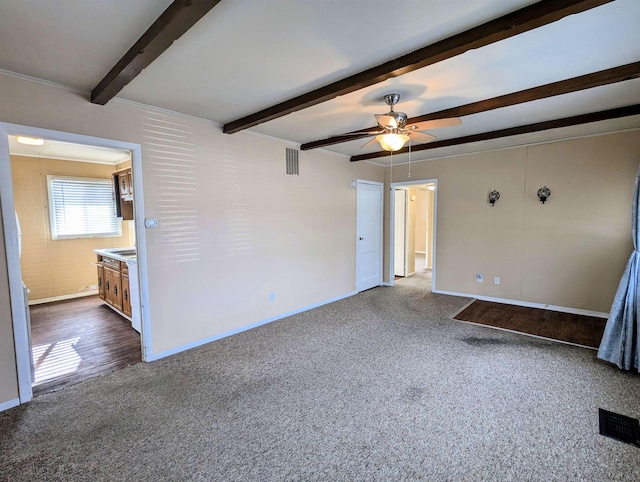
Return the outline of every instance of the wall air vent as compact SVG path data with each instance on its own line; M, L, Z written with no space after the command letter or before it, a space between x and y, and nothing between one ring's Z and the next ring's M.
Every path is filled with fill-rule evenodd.
M299 151L295 149L290 148L286 148L286 175L299 175Z

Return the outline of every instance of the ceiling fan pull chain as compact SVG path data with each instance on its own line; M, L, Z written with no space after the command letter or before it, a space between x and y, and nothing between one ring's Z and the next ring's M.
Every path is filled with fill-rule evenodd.
M412 143L410 138L409 140L409 161L408 176L409 180L411 177L411 149Z

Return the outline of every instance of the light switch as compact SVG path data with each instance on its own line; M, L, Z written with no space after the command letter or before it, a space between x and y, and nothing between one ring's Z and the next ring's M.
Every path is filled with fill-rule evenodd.
M157 218L146 218L145 221L145 227L148 228L156 228L159 226L159 222Z

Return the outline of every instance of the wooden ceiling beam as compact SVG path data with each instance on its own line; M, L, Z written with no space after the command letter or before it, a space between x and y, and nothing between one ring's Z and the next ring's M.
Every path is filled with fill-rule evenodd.
M635 104L629 106L553 120L482 133L456 138L442 140L420 145L412 146L412 152L434 149L471 143L536 132L552 129L567 127L640 114L640 104ZM385 151L381 151L373 153L354 156L349 159L353 162L389 156L389 152ZM409 152L407 147L393 153L400 154Z
M91 102L97 104L104 105L115 96L145 68L150 64L214 7L218 4L221 0L175 0L160 16L121 59L116 64L91 92Z
M335 98L422 68L459 55L469 50L479 48L509 38L580 12L611 2L613 0L543 0L481 25L359 73L231 122L224 125L223 132L231 134Z
M467 115L480 113L496 109L565 94L618 82L640 78L640 62L636 62L564 80L496 97L411 118L407 119L407 124L451 117L461 117ZM316 141L301 144L301 150L307 150L324 147L367 137L367 134L357 135L347 133ZM378 126L371 126L371 131Z

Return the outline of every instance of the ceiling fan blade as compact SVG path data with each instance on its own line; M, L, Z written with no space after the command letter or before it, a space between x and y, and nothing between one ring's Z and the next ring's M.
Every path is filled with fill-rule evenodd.
M414 131L409 133L409 137L411 138L412 142L425 143L430 142L436 139L436 137L426 133L418 132Z
M357 131L353 131L348 133L331 136L332 137L352 136L374 135L381 134L385 132L384 129L362 129L364 130Z
M390 128L394 129L398 127L396 120L393 116L379 114L375 114L375 117L379 125L384 128Z
M406 128L409 129L422 131L421 130L435 129L439 128L457 126L461 124L461 119L457 117L448 118L438 119L420 122L408 125Z
M362 144L361 149L366 147L373 143L377 142L377 141L376 137L373 137L373 138L363 145Z

